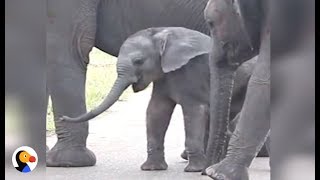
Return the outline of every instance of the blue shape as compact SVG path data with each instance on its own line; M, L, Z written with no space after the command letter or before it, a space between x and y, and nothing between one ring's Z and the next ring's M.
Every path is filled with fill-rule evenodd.
M25 173L32 171L31 170L29 166L27 165L23 168L22 172Z

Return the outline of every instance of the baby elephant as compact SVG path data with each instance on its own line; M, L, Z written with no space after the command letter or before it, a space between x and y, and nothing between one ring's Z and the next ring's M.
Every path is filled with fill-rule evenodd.
M206 163L205 156L205 150L206 142L205 133L207 126L209 115L209 95L210 81L208 61L208 55L211 45L211 41L210 37L199 32L180 27L162 27L142 30L132 35L125 41L120 50L117 65L117 70L118 76L113 87L101 105L84 115L74 118L63 116L61 120L81 122L89 120L100 114L116 102L125 89L131 84L135 93L145 89L153 81L153 88L152 95L147 110L147 149L148 157L145 163L141 167L142 170L163 170L167 169L167 164L164 157L164 138L174 109L177 104L181 105L183 112L186 137L185 145L189 162L185 169L186 172L199 172L204 168ZM244 92L242 87L246 87L249 78L251 73L251 61L239 68L236 77L234 92L234 100L232 104L231 118L235 116L240 110L243 102Z

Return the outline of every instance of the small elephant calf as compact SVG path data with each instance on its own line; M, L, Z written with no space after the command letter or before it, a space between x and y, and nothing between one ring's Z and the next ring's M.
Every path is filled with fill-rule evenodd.
M104 100L101 105L86 114L76 118L72 118L64 116L62 120L82 122L93 118L109 108L112 104L116 102L125 89L131 84L134 92L142 91L153 81L153 88L152 95L147 110L147 146L148 157L145 163L141 167L142 170L163 170L167 169L167 164L164 157L164 138L174 109L177 104L181 105L183 112L185 127L186 139L185 144L189 162L185 169L188 172L199 172L206 166L205 151L207 138L205 138L209 120L209 99L210 81L208 59L211 45L211 41L210 37L199 32L181 27L162 27L142 30L132 35L123 43L118 57L117 68L118 77L112 89ZM245 88L251 74L253 62L249 61L241 66L237 71L235 84L233 92L233 100L230 114L232 119L241 109L246 90Z

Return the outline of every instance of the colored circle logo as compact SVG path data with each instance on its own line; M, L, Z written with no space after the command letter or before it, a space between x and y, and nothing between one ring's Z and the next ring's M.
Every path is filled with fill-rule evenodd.
M22 147L17 148L14 152L12 156L12 162L14 167L19 171L23 173L27 173L32 171L36 166L38 161L38 157L36 152L30 147L26 146L22 146Z

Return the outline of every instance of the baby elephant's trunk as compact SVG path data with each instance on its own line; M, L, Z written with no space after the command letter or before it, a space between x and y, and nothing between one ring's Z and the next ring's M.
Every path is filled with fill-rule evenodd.
M114 104L119 98L124 91L131 83L127 80L124 78L120 78L118 77L115 82L113 86L108 95L99 106L89 112L78 117L73 118L65 116L61 117L60 120L72 122L82 122L87 121L97 116L106 110Z

